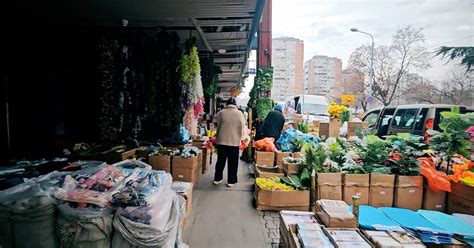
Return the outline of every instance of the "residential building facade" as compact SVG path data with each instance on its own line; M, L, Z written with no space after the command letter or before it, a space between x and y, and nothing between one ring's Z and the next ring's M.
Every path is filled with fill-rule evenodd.
M286 101L289 97L304 93L303 92L303 77L304 45L304 41L291 37L282 37L273 39L272 50L272 64L274 69L273 84L271 95L276 101Z
M320 55L316 55L309 60L305 62L304 69L304 89L306 94L317 95L323 95L328 97L328 99L333 100L340 98L340 94L343 93L338 89L342 89L342 62L340 58L331 57Z

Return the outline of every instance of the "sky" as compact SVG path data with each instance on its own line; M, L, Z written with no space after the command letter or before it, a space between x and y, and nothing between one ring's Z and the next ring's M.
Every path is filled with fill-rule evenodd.
M450 46L474 46L474 0L343 0L273 0L272 23L273 38L288 36L304 40L305 62L315 55L324 55L341 58L343 63L343 69L347 64L350 54L359 46L370 43L370 37L364 34L349 32L352 27L373 34L375 41L375 45L389 45L397 28L402 26L411 25L417 28L422 28L425 36L425 46L432 52L441 45ZM421 72L416 72L427 78L435 81L447 77L456 66L452 63L447 64L438 57L433 57L431 69Z

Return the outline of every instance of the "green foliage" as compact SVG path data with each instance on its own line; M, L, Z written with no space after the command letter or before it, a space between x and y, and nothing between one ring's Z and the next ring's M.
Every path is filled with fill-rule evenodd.
M347 110L343 110L341 113L340 119L342 123L343 123L350 120L350 116L351 116L350 110L346 109Z
M178 69L179 72L181 76L181 80L186 83L189 84L193 84L197 74L199 74L201 69L200 68L198 52L196 47L192 46L187 52L183 53Z
M182 121L182 114L180 102L181 86L179 85L180 75L176 70L180 63L182 52L179 46L179 39L175 33L159 32L151 44L148 64L150 73L149 78L146 79L147 83L147 109L151 118L156 126L162 128L159 133L177 132Z
M220 67L216 66L214 62L214 58L211 56L203 58L200 60L201 66L201 74L202 78L203 92L205 97L210 98L214 97L217 91L218 75L220 73L222 73Z
M305 153L306 162L305 164L308 170L308 171L312 171L313 169L317 172L324 172L325 170L324 165L325 159L326 161L327 156L324 150L320 145L316 145L312 143L306 143L303 148Z
M306 123L302 122L298 122L297 124L298 130L299 130L303 133L308 133L309 131L309 125Z
M250 98L248 105L250 107L254 108L257 104L258 99L259 99L263 96L267 96L272 87L273 77L273 68L260 68L257 72L257 74L254 80L254 85L249 94Z
M436 52L436 56L440 56L443 58L447 57L449 62L457 59L461 59L461 65L463 65L466 67L466 71L470 71L472 66L474 65L474 47L451 47L441 46Z
M362 149L362 161L366 170L370 173L371 172L385 173L389 173L389 169L384 165L387 158L389 154L387 150L389 144L377 136L373 135L370 135L365 138L365 145Z
M460 114L458 109L454 109L450 112L442 112L441 117L440 126L441 132L433 130L429 130L428 133L433 136L429 139L431 149L438 152L444 160L450 162L451 159L456 153L468 158L471 144L469 140L470 136L466 131L469 127L474 125L474 114L470 113L466 114Z
M420 168L418 164L417 157L424 155L423 149L426 148L422 138L418 136L412 136L408 134L400 134L396 136L394 135L387 137L387 141L391 143L391 146L387 149L399 157L396 159L390 159L388 160L390 164L392 174L401 175L411 176L420 174Z
M256 100L256 104L255 108L259 119L264 120L268 114L268 113L272 111L272 99L270 98L262 98Z
M293 138L290 142L291 147L293 152L300 152L305 144L304 140L300 137Z

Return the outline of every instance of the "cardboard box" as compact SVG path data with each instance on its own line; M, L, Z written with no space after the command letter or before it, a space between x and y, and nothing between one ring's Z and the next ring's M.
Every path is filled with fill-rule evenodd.
M382 231L378 231L360 230L370 241L373 244L378 248L393 248L398 247L423 248L425 247L421 241L417 238L407 233L388 232Z
M281 171L279 167L268 167L256 165L255 167L256 177L259 178L266 178L283 177L284 175Z
M318 220L317 222L316 216L313 212L293 211L280 211L279 215L280 219L279 223L280 223L279 229L280 233L280 247L286 247L284 248L293 247L300 247L294 242L294 236L292 235L296 233L296 224L302 224L300 223L311 224L315 224L319 225Z
M320 137L324 137L323 136L327 138L330 137L338 137L339 135L339 130L342 124L339 119L331 119L330 122L321 122L319 128L319 133Z
M193 184L188 182L174 181L172 183L172 190L182 196L185 200L186 213L186 217L188 217L191 211L192 207L192 198L193 188Z
M381 174L376 174L372 173L370 176L369 202L369 206L380 207L392 207L393 203L394 189L395 179L395 175Z
M368 128L368 122L350 122L352 121L348 122L348 130L347 135L348 137L355 136L356 136L356 130L360 128L362 130Z
M317 173L317 183L318 187L317 192L318 199L337 200L342 200L342 174L340 173Z
M178 156L172 156L172 175L174 180L188 182L197 183L199 180L201 172L201 164L198 163L198 156L188 157L190 158L185 158Z
M269 152L257 151L255 153L255 163L262 166L273 167L274 167L274 164L275 156L273 152Z
M317 200L316 203L316 213L318 217L326 227L336 228L355 228L359 225L356 221L355 217L349 210L348 205L344 201L330 200Z
M144 158L148 159L150 154L154 152L152 151L147 149L147 147L143 146L141 147L136 149L136 157L139 158Z
M304 153L302 152L292 152L290 155L291 157L296 158L304 158Z
M423 195L423 176L397 176L395 181L394 202L394 207L410 209L415 211L421 209L422 205Z
M293 163L286 163L284 160L283 162L283 171L286 176L295 175L296 175L303 169L304 165Z
M275 154L275 161L276 166L280 166L280 168L283 164L283 159L287 157L290 157L290 154L292 153L288 152L276 151Z
M366 247L368 248L375 247L362 233L359 229L355 228L323 228L323 230L330 239L335 245L336 247L343 248L355 248L353 247L362 248Z
M202 150L203 152L202 168L202 172L203 174L206 173L210 164L212 152L212 150L207 148Z
M447 207L449 213L461 213L465 214L474 215L474 187L461 183L452 183L451 185L452 189L450 193L448 193L448 202Z
M436 192L431 190L426 184L424 191L423 200L423 209L430 210L432 210L444 212L446 209L446 204L447 192L443 191Z
M343 177L344 181L343 192L343 199L348 205L352 205L352 196L357 195L360 197L359 202L360 205L369 205L369 196L370 174L344 174Z
M199 155L198 156L194 156L186 158L179 156L173 156L171 162L172 160L172 167L173 169L178 168L190 168L190 169L199 167L200 163L198 163Z
M99 155L99 158L104 161L110 164L116 163L127 159L132 158L136 155L136 149L127 150L122 152L117 152L117 150L121 150L123 148L113 148L113 149L103 152Z
M254 196L256 203L256 210L291 210L308 211L310 206L309 199L309 190L302 190L280 191L273 191L260 188L258 185L255 185L255 189Z
M167 173L171 173L171 156L167 155L163 155L157 154L158 155L153 155L149 157L149 163L152 167L153 169L158 170L163 170L167 172Z

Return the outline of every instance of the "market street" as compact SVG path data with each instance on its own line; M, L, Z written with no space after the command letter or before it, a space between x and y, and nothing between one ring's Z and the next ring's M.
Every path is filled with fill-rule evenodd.
M192 248L217 247L265 247L264 229L261 222L263 218L262 213L256 210L252 204L254 179L249 175L249 165L240 160L239 169L239 183L232 188L226 187L225 182L220 185L216 186L212 184L214 172L216 157L214 157L213 162L206 174L202 174L199 182L193 191L193 197L192 210L185 228L184 235L184 242ZM225 178L227 174L227 168L224 172Z

